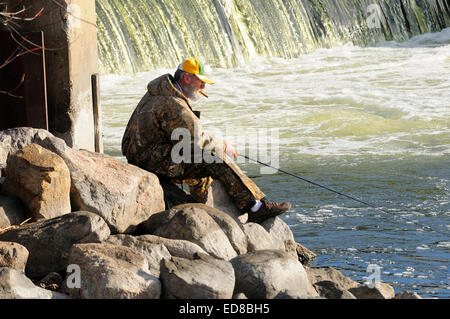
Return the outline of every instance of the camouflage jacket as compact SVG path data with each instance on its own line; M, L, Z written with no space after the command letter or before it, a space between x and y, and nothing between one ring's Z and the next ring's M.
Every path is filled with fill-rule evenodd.
M172 134L175 129L180 128L187 129L190 134L192 155L195 147L202 149L209 148L215 148L225 152L225 142L204 133L200 120L194 113L187 98L173 86L174 79L169 73L153 80L148 84L146 93L135 109L127 125L122 141L122 152L126 157L129 163L135 165L152 172L170 177L179 177L183 175L185 167L184 163L174 163L171 157L172 149L180 140L172 140Z

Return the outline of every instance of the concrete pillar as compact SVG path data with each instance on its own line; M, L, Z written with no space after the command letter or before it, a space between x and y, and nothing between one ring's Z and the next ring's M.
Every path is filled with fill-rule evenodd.
M49 122L49 131L55 135L64 139L69 146L95 151L93 100L91 75L98 72L97 32L96 23L95 0L27 0L21 1L7 0L9 12L17 11L26 8L25 12L20 14L21 17L32 17L43 8L42 14L30 22L18 21L22 32L44 30L46 52L46 69Z

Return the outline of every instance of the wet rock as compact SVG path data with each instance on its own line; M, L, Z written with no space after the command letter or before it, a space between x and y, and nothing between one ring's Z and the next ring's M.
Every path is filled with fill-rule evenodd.
M254 223L247 223L243 225L243 231L247 237L248 247L247 246L248 252L258 250L272 249L283 250L284 252L285 247L283 243L279 239L275 238L268 233L260 224Z
M110 244L126 246L142 253L146 258L148 262L149 267L149 271L153 276L159 277L160 273L160 264L163 259L170 259L171 255L165 246L161 244L152 243L130 235L120 234L111 236L104 242Z
M65 215L22 226L0 235L0 241L9 241L16 242L26 247L29 252L29 256L26 268L26 272L31 278L44 276L52 271L57 272L65 269L67 265L67 254L71 246L75 243L96 242L100 242L109 237L110 231L105 222L100 216L89 212L74 212Z
M299 261L291 257L288 253L278 250L257 250L235 257L230 261L234 267L236 279L234 294L243 293L250 299L266 299L273 298L278 295L281 291L288 290L295 292L299 296L303 296L309 298L317 297L318 295L314 288L313 288L303 267Z
M348 291L341 288L337 283L330 281L320 281L313 284L314 287L320 296L327 299L356 299L356 298L353 294Z
M13 225L18 225L26 220L26 215L23 208L21 201L16 197L4 196L0 195L0 230Z
M80 273L79 282L75 279L72 281L68 276L64 282L63 291L74 298L93 299L155 299L160 297L161 291L161 283L158 278L149 273L147 258L141 253L128 247L108 244L93 244L76 244L72 246L68 259L69 264L79 265Z
M214 220L204 209L200 208L194 204L187 204L180 207L175 207L170 210L176 212L168 223L163 225L156 230L154 235L172 239L179 239L191 241L199 246L209 254L217 258L228 260L237 255L230 242L224 232Z
M350 288L349 291L358 299L391 299L395 297L395 292L393 288L389 284L383 283L378 283L372 288L366 285L362 285L354 288Z
M233 267L230 262L224 260L220 260L210 256L202 254L198 254L194 259L187 259L174 257L170 260L163 260L161 271L161 278L163 285L163 298L172 299L232 299L235 280Z
M28 250L23 246L17 243L13 242L8 242L0 241L0 267L5 267L14 269L25 273L25 266L26 266L29 254Z
M7 192L21 199L28 212L29 216L36 220L56 217L71 212L70 195L70 187L71 183L70 174L67 166L60 156L43 148L36 144L30 144L14 153L9 155L6 170L6 186Z

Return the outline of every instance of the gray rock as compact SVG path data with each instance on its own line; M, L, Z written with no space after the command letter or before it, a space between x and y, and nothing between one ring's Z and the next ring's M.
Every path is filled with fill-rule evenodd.
M288 253L278 250L257 250L235 257L230 261L234 267L236 279L234 294L243 293L250 299L270 299L275 297L282 291L286 290L295 292L296 295L308 298L318 297L317 293L309 281L306 273L303 267L299 261L291 257Z
M302 264L306 266L310 264L317 256L314 252L299 243L295 242L293 243L289 241L285 242L286 251L290 251L291 247L295 249L295 254L294 254L293 250L291 254L297 255L297 257Z
M228 194L226 190L221 181L217 180L213 180L208 190L207 200L205 204L209 206L217 209L224 212L230 216L236 221L241 223L240 216L242 216L241 211L237 207L232 199Z
M57 217L71 212L70 195L70 188L71 182L69 170L67 166L60 156L52 152L47 150L36 144L30 144L18 151L9 155L6 170L6 188L7 192L21 199L23 204L27 207L27 211L34 221L41 219Z
M185 240L170 239L158 236L150 235L143 235L135 237L141 241L146 242L154 244L160 244L165 246L169 252L171 256L185 258L189 259L193 259L195 254L208 254L199 246L189 241Z
M356 299L356 298L353 294L346 290L342 289L339 285L334 282L330 281L320 281L313 284L313 285L316 290L321 297L328 299Z
M186 207L194 207L206 211L214 220L219 226L226 235L237 254L245 254L247 251L247 237L243 231L240 222L238 221L228 214L215 208L208 206L204 204L187 204L173 207L180 210Z
M100 242L109 237L110 231L105 222L100 216L89 212L74 212L65 215L22 226L0 235L0 241L10 241L19 243L27 248L29 252L29 257L25 272L31 277L41 277L53 271L57 272L65 269L67 265L67 252L74 243L96 242Z
M396 293L394 299L424 299L421 296L414 292L405 291L403 292Z
M74 298L93 299L156 299L160 297L161 291L161 283L158 278L149 273L147 258L141 253L128 247L102 243L104 244L76 244L72 246L68 260L69 264L78 265L80 272L79 288L75 279L69 277L73 274L68 275L64 282L63 291Z
M378 283L372 288L366 285L362 285L354 288L350 288L349 291L351 293L358 299L391 299L395 297L395 292L393 288L389 284L383 283Z
M4 267L0 267L0 299L52 299L53 295L51 291L43 289L33 284L33 282L28 278L20 271L13 269Z
M0 130L0 177L2 176L2 172L3 170L6 166L8 155L10 153L11 145L11 136L7 135L2 135Z
M260 224L270 235L278 239L284 243L284 242L289 241L295 241L294 236L290 228L282 219L278 217L273 217L275 218L270 218L266 220Z
M166 238L188 240L198 245L210 255L222 259L229 260L237 255L230 242L224 232L209 214L203 209L198 207L193 204L186 204L178 208L178 206L172 208L171 211L176 211L175 215L170 220L168 223L163 225L156 230L154 234Z
M19 127L15 128L12 128L0 131L0 144L4 143L3 144L5 154L7 152L6 156L0 157L0 161L4 157L4 163L6 167L7 156L11 153L15 153L17 151L30 144L36 143L42 146L41 143L43 141L47 138L56 138L51 133L44 129L39 129L27 127ZM66 143L62 140L61 140L64 144ZM0 165L2 165L1 161Z
M170 259L171 255L165 246L161 244L152 243L130 235L119 234L110 236L105 242L111 244L117 245L121 245L132 248L142 253L147 259L149 266L149 271L153 276L159 277L160 273L160 264L163 259Z
M25 273L25 269L27 262L29 254L28 250L23 246L17 243L13 242L8 242L0 241L0 267L5 267L14 269Z
M357 287L359 283L345 276L338 270L332 267L312 268L306 267L305 269L307 273L309 280L312 284L323 281L331 281L337 284L341 289L346 290Z
M13 225L18 225L26 220L26 215L23 208L21 201L16 197L2 196L0 194L0 230Z
M229 299L233 296L233 292L235 280L234 271L230 262L222 260L203 254L199 254L193 259L187 259L174 257L170 260L163 260L163 264L161 270L161 278L163 285L163 298L172 299Z
M247 238L248 245L247 249L250 253L250 251L270 249L285 250L284 243L278 239L270 235L260 224L254 223L247 223L243 225L243 230Z

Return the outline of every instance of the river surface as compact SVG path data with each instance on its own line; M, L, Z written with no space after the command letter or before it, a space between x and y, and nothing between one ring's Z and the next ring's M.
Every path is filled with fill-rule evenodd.
M360 283L376 273L370 269L379 269L379 279L393 286L396 292L413 290L426 298L450 298L450 198L450 28L438 33L420 35L404 43L385 42L369 49L347 45L330 49L321 49L296 59L257 59L246 65L231 69L208 68L209 76L217 82L205 89L209 96L193 103L194 109L201 111L202 124L207 132L238 143L240 153L369 203L378 210L298 179L239 157L238 163L272 201L291 201L292 209L281 218L291 227L297 241L318 254L312 266L333 266ZM101 78L101 95L105 153L125 161L120 149L122 135L132 112L145 92L147 83L161 74L174 73L174 69L161 69L129 76L104 74Z

